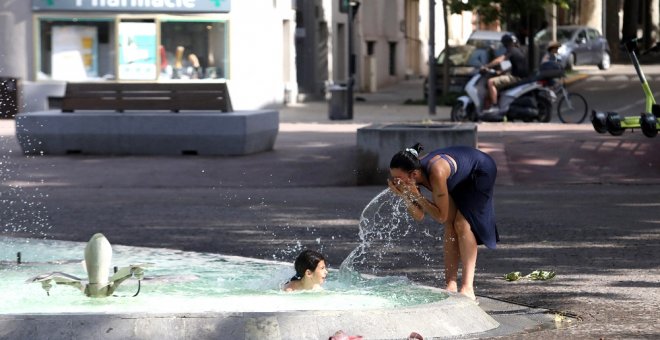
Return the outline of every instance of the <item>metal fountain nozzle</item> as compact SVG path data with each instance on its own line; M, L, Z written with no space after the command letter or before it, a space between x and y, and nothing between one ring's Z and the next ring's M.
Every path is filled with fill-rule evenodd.
M81 290L86 296L95 298L110 296L123 281L132 277L141 280L144 276L144 265L131 265L127 267L120 268L109 278L109 274L111 266L112 254L112 248L106 237L101 232L93 235L87 244L84 251L85 265L88 277L86 281L72 275L60 272L53 272L39 275L29 279L25 283L40 282L48 295L54 281L57 284L68 285Z

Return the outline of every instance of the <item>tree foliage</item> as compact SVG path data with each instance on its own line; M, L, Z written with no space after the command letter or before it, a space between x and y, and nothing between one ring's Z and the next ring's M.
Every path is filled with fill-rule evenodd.
M573 1L571 0L470 0L466 1L456 0L451 0L449 5L452 13L457 14L463 11L475 11L479 13L485 22L492 22L503 19L507 17L516 16L520 17L526 14L544 10L546 5L551 4L555 4L562 8L568 9Z

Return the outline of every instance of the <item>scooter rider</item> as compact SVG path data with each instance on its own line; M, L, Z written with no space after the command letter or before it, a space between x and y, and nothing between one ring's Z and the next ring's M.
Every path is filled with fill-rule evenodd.
M492 68L506 60L509 60L511 64L511 72L507 73L488 79L487 85L490 102L490 107L487 106L484 113L496 112L498 104L498 89L518 81L523 78L527 77L529 75L526 57L522 51L518 48L516 38L509 34L506 34L501 38L501 42L506 49L506 53L494 59L482 68Z

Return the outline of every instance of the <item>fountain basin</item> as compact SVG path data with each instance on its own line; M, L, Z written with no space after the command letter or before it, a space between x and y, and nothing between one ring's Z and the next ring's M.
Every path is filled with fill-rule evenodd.
M412 330L427 336L448 336L482 332L497 327L498 323L467 298L448 294L443 290L416 285L402 278L358 277L340 278L339 272L332 272L323 292L284 293L279 290L280 285L293 273L290 263L163 249L113 246L113 264L124 265L149 262L139 296L131 297L137 289L137 283L128 281L115 294L119 296L100 299L87 298L77 290L63 286L53 287L48 297L39 284L24 284L27 278L43 272L61 271L84 277L84 270L76 258L81 256L85 243L0 237L0 317L0 338L157 338L171 339L190 338L300 339L326 339L338 330L371 338L405 338ZM21 251L23 264L17 265L13 262L16 251Z

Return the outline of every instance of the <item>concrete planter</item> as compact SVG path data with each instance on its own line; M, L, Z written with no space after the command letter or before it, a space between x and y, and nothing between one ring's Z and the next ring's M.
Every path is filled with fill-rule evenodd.
M19 114L16 118L16 135L24 153L31 154L61 155L66 154L123 155L179 155L183 154L204 155L243 155L272 150L278 133L279 123L279 112L271 110L237 111L228 113L197 111L176 113L168 112L145 112L79 111L71 113L56 111L42 111Z
M358 185L385 185L389 172L389 163L394 154L418 142L422 143L427 151L444 147L459 145L477 147L477 126L471 122L461 124L374 124L357 130L357 144L359 149L357 180Z

